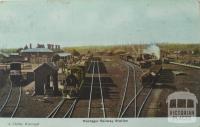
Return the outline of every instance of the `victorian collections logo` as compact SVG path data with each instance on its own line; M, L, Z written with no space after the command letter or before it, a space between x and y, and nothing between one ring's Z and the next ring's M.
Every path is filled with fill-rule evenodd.
M196 97L193 93L181 91L177 91L179 92L175 92L169 95L166 101L166 102L168 105L168 121L174 123L191 123L196 121L196 106L198 103L198 101Z

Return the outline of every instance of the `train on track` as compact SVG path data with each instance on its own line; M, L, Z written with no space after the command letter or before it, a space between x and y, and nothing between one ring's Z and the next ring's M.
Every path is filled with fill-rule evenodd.
M66 76L64 83L64 89L62 90L62 94L64 98L70 99L79 98L80 91L85 79L85 75L88 71L88 69L90 66L92 61L96 61L101 59L98 57L93 57L93 55L89 57L88 56L87 60L85 60L80 63L70 66L67 68L68 72L68 74Z
M22 79L21 67L21 63L19 62L12 62L14 63L10 63L10 72L9 76L10 74L10 79L12 83L16 85L20 85L20 83Z
M150 86L155 85L160 76L160 72L162 71L162 65L158 64L154 64L156 65L152 65L149 69L149 71L147 71L147 72L143 74L141 78L142 78L142 84L145 86Z
M120 57L122 60L132 63L141 67L142 68L148 68L152 66L150 65L157 64L161 64L162 62L161 60L156 58L154 55L148 54L140 54L139 56L135 56L128 54L121 54Z
M136 57L137 56L133 56L128 54L122 54L121 53L120 58L123 60L131 63L140 67L140 68L144 68L148 69L148 71L142 74L141 78L142 82L143 85L145 86L150 85L150 86L154 84L155 84L155 83L159 77L160 73L162 70L162 62L161 60L156 58L154 55L148 54L140 54L140 55Z
M77 98L79 97L79 93L84 81L85 77L85 70L86 64L84 61L84 63L71 66L67 69L68 71L68 73L64 82L64 89L62 91L63 97L68 99L72 99Z

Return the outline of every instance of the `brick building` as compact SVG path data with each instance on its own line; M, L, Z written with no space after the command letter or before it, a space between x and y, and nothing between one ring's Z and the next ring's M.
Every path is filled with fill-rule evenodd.
M25 59L26 60L31 63L36 64L46 63L51 62L52 57L54 54L55 53L51 50L46 48L30 48L28 49L23 50L22 49L21 54Z

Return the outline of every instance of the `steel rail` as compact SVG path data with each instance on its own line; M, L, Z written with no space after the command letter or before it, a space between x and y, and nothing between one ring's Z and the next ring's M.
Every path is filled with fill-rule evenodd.
M143 108L144 108L144 106L148 99L152 91L152 88L151 88L148 93L143 102L142 105L141 105L137 115L137 117L139 117Z
M124 91L122 100L119 112L118 113L118 117L120 117L122 111L123 105L124 107L124 102L126 94L128 84L129 80L130 69L130 65L129 67L126 63L126 65L128 69L126 81Z
M99 61L97 61L98 77L99 77L99 84L101 96L101 103L103 112L103 116L105 119L106 115L105 110L104 100L102 88L102 84L101 79L99 67Z
M133 102L135 99L141 92L144 88L144 87L141 88L140 89L137 93L136 96L135 95L127 105L124 110L120 116L120 118L123 117L124 113L126 112L129 107Z
M52 113L48 113L50 114L45 118L50 118L53 114L55 117L54 113L55 115L55 111L56 113L64 102L66 100L64 98L60 101L59 101L58 105L50 112Z
M7 103L8 103L9 98L10 99L13 87L12 83L9 78L10 85L10 89L6 99L3 105L1 106L0 111L1 113L2 111Z
M78 99L75 99L71 105L69 109L65 114L63 117L64 118L66 118L68 116L70 118L75 108L76 102L77 104Z
M7 103L8 105L8 102L11 96L11 94L13 90L13 85L9 77L9 83L10 81L9 85L10 83L10 89L7 97L6 98L5 102L4 103L1 107L0 112L2 112L6 105ZM17 110L19 106L21 100L22 92L21 85L19 88L19 94L17 102L15 107L10 117L13 118L16 113Z
M89 72L92 62L91 60L88 68L87 71L88 72Z
M88 109L88 118L90 118L91 108L92 95L93 89L94 76L95 62L93 62L93 69L92 78L90 92L89 102Z
M21 101L22 91L21 85L20 84L19 91L19 95L17 103L13 112L11 116L12 119L15 115L16 113L16 112L19 107L20 101Z
M137 88L136 75L136 68L135 70L136 67L130 63L128 63L131 67L134 72L134 74L133 78L135 86L134 84L134 86L135 90L134 88L134 92L135 96L134 94L135 97L137 93ZM135 98L134 107L134 112L135 110L134 115L136 118L137 114L137 97Z
M144 91L144 87L140 88L138 92L137 91L137 85L135 82L135 95L127 105L124 110L121 114L122 115L118 114L118 117L121 117L119 118L123 117L123 116L127 110L133 102L134 100L135 106L135 117L139 117L144 107L144 106L148 99L152 91L152 89L151 87L143 102L142 101L142 105L141 105L139 110L137 114L137 98L140 94L142 91L143 89ZM131 65L131 67L134 71L134 82L136 78L136 76L135 78L136 74L135 72L135 68L131 63L127 62L124 62L130 67ZM123 107L123 106L124 105L120 106ZM125 98L125 93L124 96Z
M57 114L60 109L64 103L65 102L65 98L63 102L62 100L62 102L57 108L51 116L51 118L54 118Z

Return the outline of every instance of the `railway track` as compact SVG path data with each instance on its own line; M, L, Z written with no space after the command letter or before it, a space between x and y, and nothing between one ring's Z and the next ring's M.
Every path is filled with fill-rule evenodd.
M75 106L78 101L78 99L70 100L68 100L64 98L62 98L59 102L57 106L48 114L47 118L70 118L74 110ZM72 104L69 104L70 103Z
M136 76L136 72L138 72L137 68L132 65L131 63L125 62L125 63L127 67L128 73L127 72L127 77L124 89L123 96L121 104L118 115L119 118L130 116L130 111L127 110L132 109L133 109L133 103L134 105L134 117L140 117L141 113L142 112L147 101L152 91L152 88L147 88L142 86L142 87L138 89ZM129 100L127 104L125 106L125 101L124 103L125 98L127 95L127 90L129 85L128 83L131 78L130 77L130 73L131 69L132 69L134 73L133 76L134 88L134 92L133 90L131 91L135 94L133 96L129 96Z
M56 106L46 117L49 118L71 118L74 111L77 103L78 103L79 99L77 98L73 100L67 100L66 98L62 98ZM89 67L88 67L87 71L88 73L92 65L92 63L90 63Z
M134 104L135 99L140 97L142 94L142 96L144 99L140 105L137 103L137 107L140 107L137 109L139 109L136 114L137 114L136 117L139 117L144 108L144 106L146 103L152 91L152 88L147 88L143 87L141 88L140 88L136 95L137 96L134 96L131 100L126 106L120 116L120 118L124 117L126 114L128 108L130 108L130 106L133 102ZM138 100L142 99L140 98L141 99L136 99Z
M6 98L6 99L0 109L0 113L1 117L15 117L17 110L18 110L21 99L22 94L22 90L21 86L17 87L13 87L13 85L11 81L10 82L10 78L9 81L10 87L9 92ZM18 96L15 95L18 94Z
M127 91L128 84L130 75L130 66L126 65L128 71L127 72L127 76L125 85L123 94L122 99L122 100L118 114L118 116L119 118L121 114L123 109L125 99Z
M120 117L123 111L123 110L128 103L131 99L132 96L136 96L137 84L136 79L135 68L128 63L129 62L124 62L125 66L126 64L127 70L127 76L126 81L124 87L124 91L122 97L122 99L120 107L118 114L118 117ZM132 108L128 108L131 110L129 111L128 111L130 116L134 116L132 115L136 116L136 105L132 105L131 103L130 107ZM136 99L135 100L136 102Z
M152 88L144 88L142 93L141 91L139 98L138 96L138 100L143 100L139 103L138 101L137 104L139 106L137 114L137 117L140 117L141 114L148 99L149 98L152 91Z
M96 61L91 61L93 62L92 73L90 88L90 93L89 97L87 117L89 118L94 117L101 117L105 118L106 116L104 101L102 86L100 71L99 66L99 62L98 60ZM98 73L98 77L99 87L94 87L94 80L95 68L97 73ZM100 99L101 100L98 99L94 100L93 97L94 93L95 93L99 90L100 92ZM100 115L102 112L102 116ZM98 102L100 101L100 103ZM98 96L99 98L99 95Z

